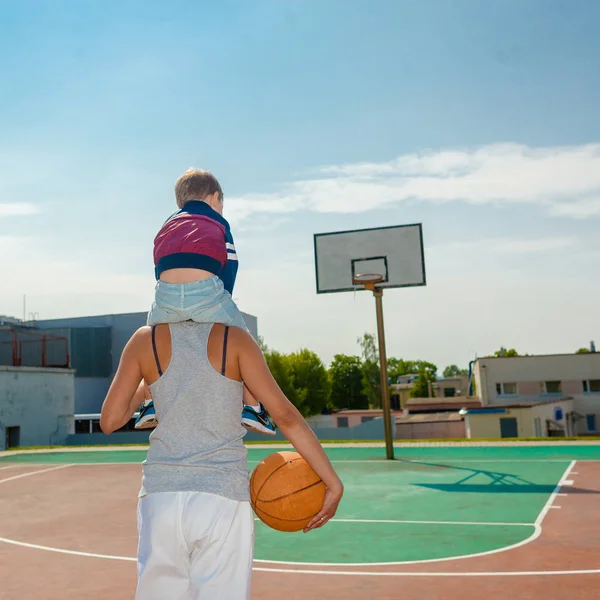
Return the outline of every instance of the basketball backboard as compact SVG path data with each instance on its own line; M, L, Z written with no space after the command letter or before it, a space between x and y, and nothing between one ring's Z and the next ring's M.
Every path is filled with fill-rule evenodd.
M421 224L395 226L318 234L314 235L316 282L317 293L331 293L363 290L364 286L353 283L353 278L362 274L378 274L382 276L381 282L377 284L377 288L390 288L424 286L426 281L422 229Z

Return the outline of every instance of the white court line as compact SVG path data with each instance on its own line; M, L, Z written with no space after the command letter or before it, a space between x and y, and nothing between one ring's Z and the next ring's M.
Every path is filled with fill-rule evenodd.
M566 480L562 482L564 486L570 486L574 485L574 481L572 480Z
M600 569L553 571L527 571L471 572L379 572L357 571L336 571L276 569L257 567L253 567L253 571L293 574L357 576L374 576L378 577L382 576L397 577L491 577L538 576L577 575L600 574Z
M120 556L91 553L79 551L69 550L29 543L0 537L0 542L32 549L42 550L57 553L79 556L124 561L136 561L136 558L130 557L124 557Z
M14 468L21 465L15 464L10 465L1 467L0 466L0 470L4 470Z
M493 572L380 572L358 571L345 571L303 570L259 567L253 567L253 571L295 574L359 576L417 577L501 577L524 576L557 575L569 575L600 574L600 569L560 571L531 571L513 572L509 571ZM136 558L83 552L62 549L16 541L0 537L0 542L32 549L44 550L56 553L86 557L132 562L136 562ZM339 566L344 567L349 565L341 564Z
M11 481L31 476L44 473L66 468L73 466L72 464L64 464L57 466L41 470L30 472L7 478L3 479L0 479L0 484Z
M569 476L577 461L573 460L570 463L548 500L541 511L536 520L536 525L540 526L540 534L541 532L541 526L545 518L557 495L560 491L563 483Z
M420 572L416 573L404 572L400 573L357 571L329 571L275 568L265 567L252 567L255 571L286 573L328 575L383 576L448 577L486 577L560 575L589 574L600 574L600 569L588 570L556 571L491 572L460 573L454 572L449 573L439 572ZM560 489L562 481L568 476L577 461L572 461L540 513L534 525L534 533L528 538L516 544L489 551L474 554L434 559L385 563L296 563L284 561L271 561L256 559L255 563L280 564L309 566L335 566L339 567L401 565L444 562L448 561L496 554L523 546L535 540L541 535L542 529L541 525ZM30 548L65 554L125 561L135 561L135 558L82 552L44 546L4 538L0 538L0 542ZM75 465L70 464L26 474L31 475L50 471Z
M441 525L474 526L502 526L507 527L511 526L518 527L535 527L534 523L482 522L439 521L413 520L380 520L358 519L339 519L335 518L328 521L328 523L356 523L379 524L407 524L430 525ZM260 521L259 517L255 517L254 521ZM302 565L307 563L298 563Z
M441 558L420 560L387 562L375 563L344 563L344 566L353 567L378 566L396 566L412 564L420 564L444 562L491 555L500 553L515 549L526 545L534 541L539 538L542 532L542 523L554 501L556 495L560 490L562 483L569 475L576 461L571 461L569 465L563 474L559 482L545 504L533 525L534 529L533 533L527 538L515 544L484 552ZM271 560L255 559L257 563L282 565L305 566L339 566L339 563L313 563Z

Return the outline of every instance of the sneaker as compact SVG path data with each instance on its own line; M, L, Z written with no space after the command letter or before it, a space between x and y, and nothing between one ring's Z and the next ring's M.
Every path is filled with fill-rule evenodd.
M266 435L272 436L276 435L275 427L263 406L255 407L247 405L244 405L242 413L242 425L249 430Z
M141 406L139 412L135 425L135 429L148 429L156 427L158 424L156 417L154 405L153 401L147 398Z

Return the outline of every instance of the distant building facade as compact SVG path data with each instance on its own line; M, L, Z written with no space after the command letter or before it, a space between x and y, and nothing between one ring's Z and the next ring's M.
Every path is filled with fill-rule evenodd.
M591 352L582 354L574 354L504 357L489 357L478 359L474 362L473 371L476 395L480 397L483 409L489 417L491 408L517 410L540 405L545 408L535 411L534 422L523 429L545 437L553 432L557 425L571 435L593 435L598 433L600 428L600 353ZM505 430L515 431L515 422L504 423ZM556 412L563 419L550 418ZM522 414L533 415L532 411L526 411Z

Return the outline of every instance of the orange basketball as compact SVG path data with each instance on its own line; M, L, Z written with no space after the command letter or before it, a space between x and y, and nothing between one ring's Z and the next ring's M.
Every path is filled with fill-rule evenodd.
M291 532L302 530L308 523L322 508L326 489L325 485L304 459L297 452L283 451L268 456L255 468L250 481L250 491L252 507L259 519L272 528L280 531Z

